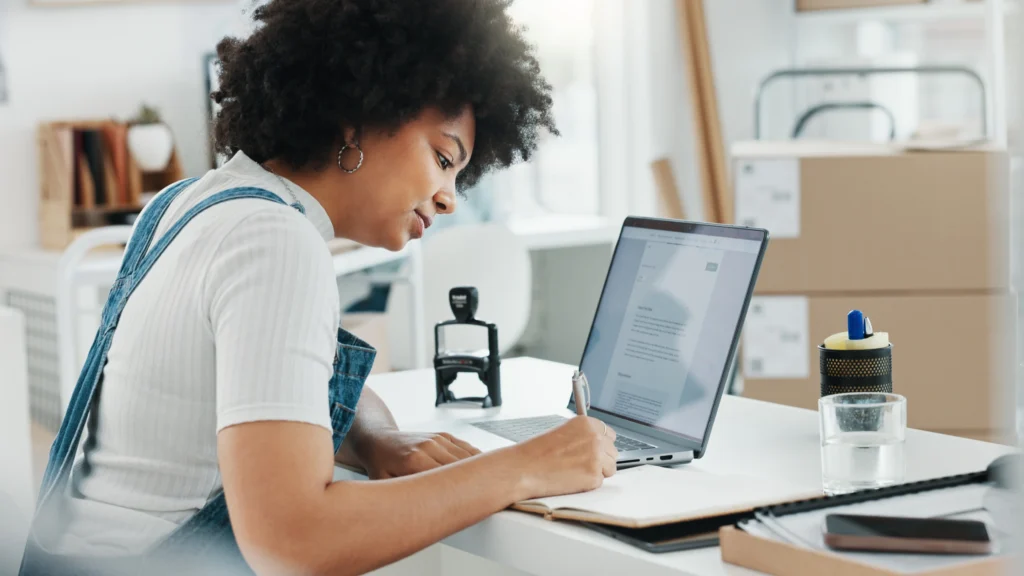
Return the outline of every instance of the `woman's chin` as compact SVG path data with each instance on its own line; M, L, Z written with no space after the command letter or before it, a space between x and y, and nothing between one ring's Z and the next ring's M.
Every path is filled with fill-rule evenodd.
M350 238L366 247L382 248L391 251L401 251L411 239L411 235L409 231L395 229L397 230L382 230L383 233L362 235L360 238Z
M411 239L408 233L399 233L384 239L379 245L379 247L392 251L401 251Z

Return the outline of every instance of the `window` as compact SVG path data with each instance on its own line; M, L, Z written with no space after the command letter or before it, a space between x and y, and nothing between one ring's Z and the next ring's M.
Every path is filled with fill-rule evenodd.
M482 195L493 201L491 216L498 218L546 213L596 214L599 210L598 191L598 163L597 92L594 73L594 2L590 0L517 0L510 9L513 18L526 28L526 38L536 46L536 53L545 77L552 87L554 117L561 136L544 135L535 154L530 161L495 174L480 183Z

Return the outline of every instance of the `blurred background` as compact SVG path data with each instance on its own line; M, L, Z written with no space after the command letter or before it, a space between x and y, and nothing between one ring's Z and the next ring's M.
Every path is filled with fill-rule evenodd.
M553 90L560 138L544 138L534 160L482 180L454 216L441 219L422 244L394 254L337 241L333 249L346 326L382 350L376 371L426 367L433 352L433 324L450 317L446 288L463 282L480 288L480 318L497 323L505 356L526 355L575 364L580 357L620 224L626 215L652 215L769 227L773 238L745 329L732 393L813 409L817 398L817 342L841 328L841 316L852 307L868 310L877 330L889 331L897 353L896 387L912 404L909 426L993 442L1018 443L1024 418L1017 396L1021 374L1020 302L1021 246L1022 8L1017 0L515 0L511 11L526 30ZM3 0L0 4L0 395L0 486L28 516L48 450L116 270L125 228L152 194L182 177L198 176L220 163L209 144L218 39L252 31L250 0Z

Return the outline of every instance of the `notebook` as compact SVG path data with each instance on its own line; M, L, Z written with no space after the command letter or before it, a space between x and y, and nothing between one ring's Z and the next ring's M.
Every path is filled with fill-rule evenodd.
M514 509L543 515L549 519L571 520L633 528L641 528L752 511L760 507L812 497L807 490L786 483L748 476L715 474L703 471L692 464L678 469L652 466L642 466L621 471L604 481L603 486L591 492L527 500L514 505Z

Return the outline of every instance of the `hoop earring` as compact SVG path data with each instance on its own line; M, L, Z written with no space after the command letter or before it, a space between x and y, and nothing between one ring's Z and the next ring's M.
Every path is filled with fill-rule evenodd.
M349 174L355 173L361 166L364 160L364 154L361 148L357 144L353 145L345 144L340 149L337 156L337 164L340 169ZM356 166L351 169L345 168L342 162L342 155L350 148L355 148L359 153L359 158Z

